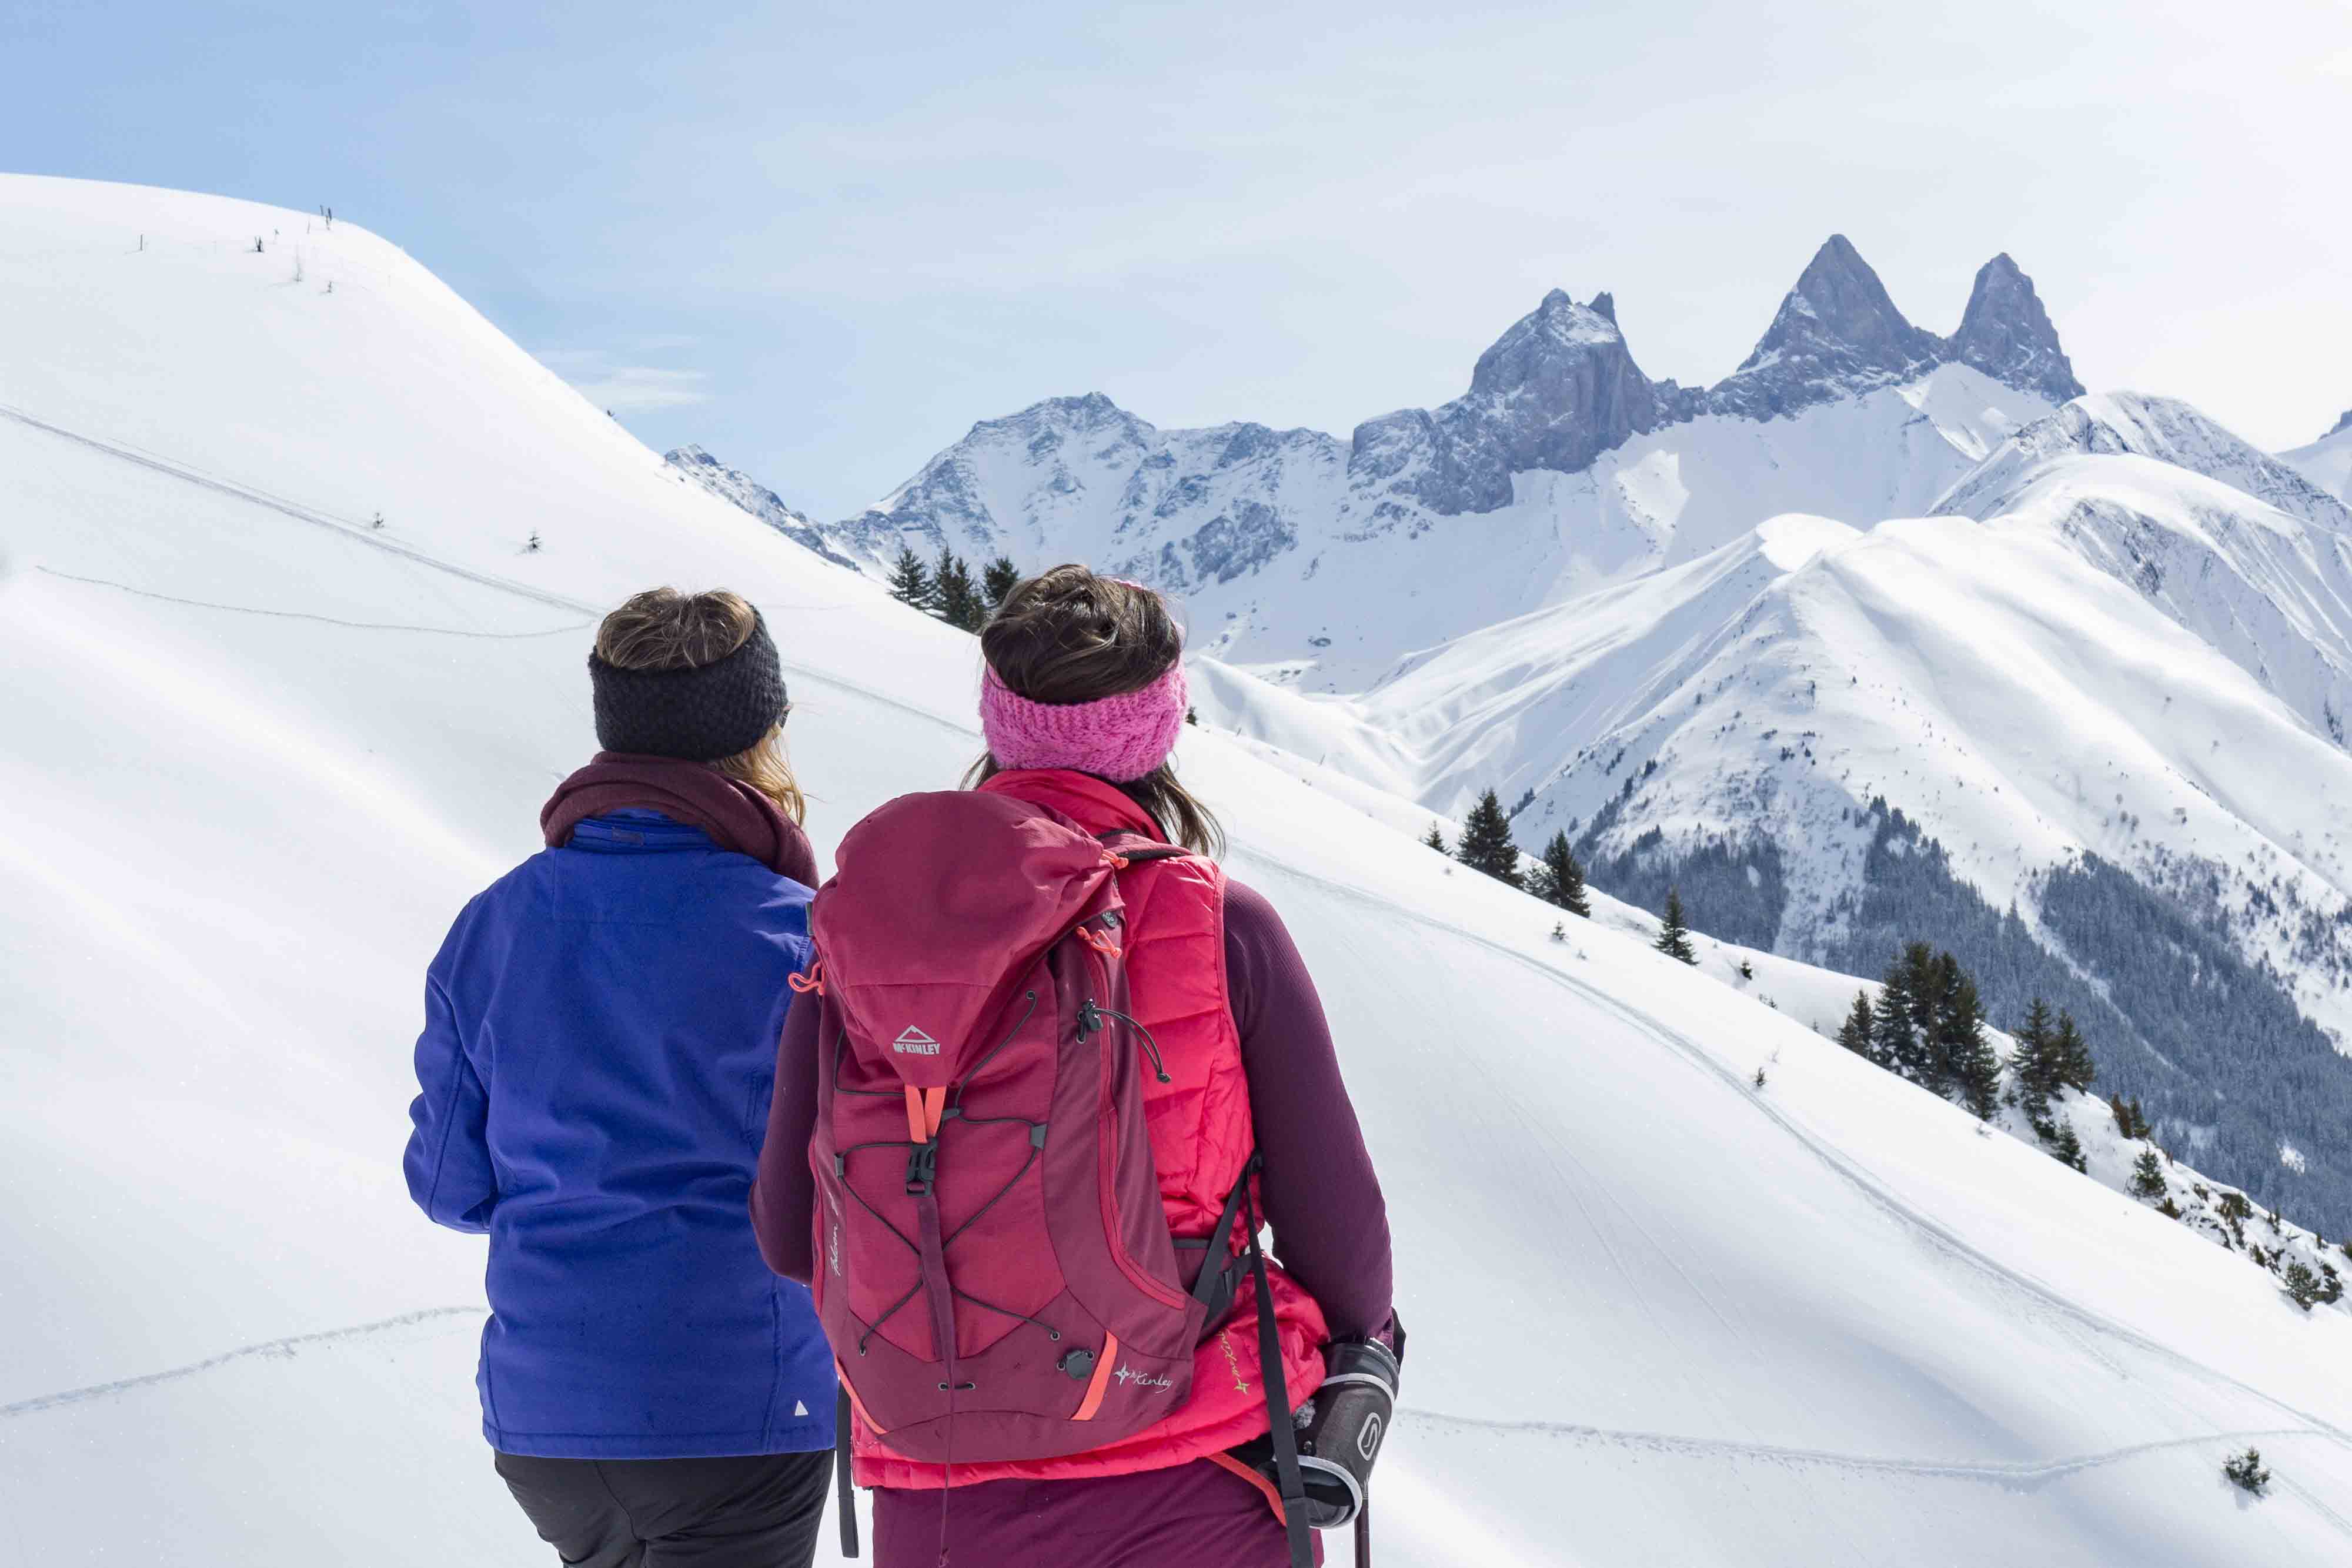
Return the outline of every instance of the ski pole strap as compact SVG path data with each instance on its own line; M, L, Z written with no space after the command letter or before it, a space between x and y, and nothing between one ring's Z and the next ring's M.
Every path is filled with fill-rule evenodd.
M854 1560L859 1556L859 1536L854 1500L852 1438L853 1410L848 1386L844 1381L837 1385L836 1406L835 1482L842 1556Z
M1287 1393L1275 1302L1261 1242L1254 1197L1249 1193L1249 1176L1260 1162L1255 1153L1242 1179L1241 1191L1248 1226L1248 1250L1257 1299L1260 1369L1269 1411L1270 1437L1292 1568L1315 1568L1314 1552L1297 1444L1297 1434Z

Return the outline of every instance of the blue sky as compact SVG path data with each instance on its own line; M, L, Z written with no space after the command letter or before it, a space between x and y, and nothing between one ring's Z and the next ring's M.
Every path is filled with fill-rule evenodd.
M2351 10L2338 0L1906 5L1664 0L1602 10L1262 5L787 6L10 4L0 16L0 161L11 169L207 190L308 209L322 203L400 243L657 449L697 440L818 516L840 517L888 490L973 423L1050 395L1098 390L1161 425L1250 419L1345 432L1364 417L1457 395L1479 350L1552 286L1613 292L1633 353L1651 375L1709 382L1743 358L1812 249L1832 230L1849 234L1916 321L1949 331L1979 264L2005 248L2035 277L2086 384L2182 394L2268 446L2312 440L2352 402Z

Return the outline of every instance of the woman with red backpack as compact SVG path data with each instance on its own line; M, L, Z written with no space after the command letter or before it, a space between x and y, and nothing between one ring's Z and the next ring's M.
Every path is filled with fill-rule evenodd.
M1309 1557L1307 1526L1350 1516L1307 1498L1310 1479L1360 1499L1396 1383L1386 1212L1312 981L1272 905L1222 873L1215 820L1177 780L1169 760L1188 716L1180 632L1160 597L1140 586L1065 565L1014 588L982 633L984 757L961 791L901 797L851 831L812 916L817 962L793 983L821 1001L789 1015L751 1210L762 1252L777 1272L811 1285L840 1370L856 1481L874 1489L875 1555L881 1567L1286 1568ZM1345 1454L1317 1455L1311 1405L1353 1410ZM1272 1227L1278 1266L1257 1249L1260 1222Z

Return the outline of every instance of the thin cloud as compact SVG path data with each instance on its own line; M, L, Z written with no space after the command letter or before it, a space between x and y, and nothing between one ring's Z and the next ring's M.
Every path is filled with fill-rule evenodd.
M711 401L706 371L641 365L616 365L604 350L544 351L538 356L544 364L597 405L617 413L688 406Z

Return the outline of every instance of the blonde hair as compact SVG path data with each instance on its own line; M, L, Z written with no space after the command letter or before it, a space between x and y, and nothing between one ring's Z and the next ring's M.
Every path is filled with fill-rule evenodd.
M759 622L755 610L741 595L721 590L688 594L667 586L639 592L606 616L598 627L596 655L614 668L659 671L698 668L731 655L750 640ZM782 721L746 750L707 763L717 771L760 792L777 804L795 823L804 822L807 800L794 778L782 744Z

